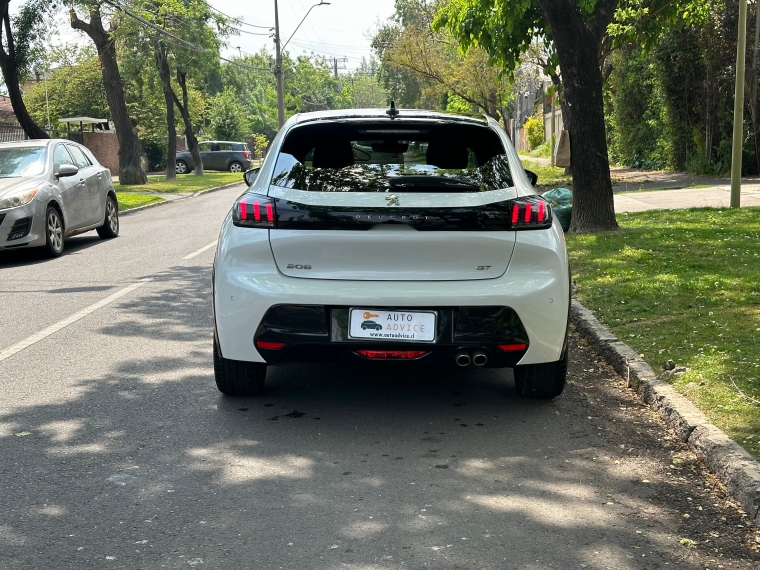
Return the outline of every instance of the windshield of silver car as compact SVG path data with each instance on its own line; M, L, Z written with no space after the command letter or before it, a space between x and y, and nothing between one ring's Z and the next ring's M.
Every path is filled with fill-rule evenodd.
M314 124L294 128L288 135L280 150L271 183L277 186L311 191L334 192L385 192L391 190L410 192L479 192L511 187L513 183L505 150L497 134L485 125L458 123L439 123L403 124L387 122Z
M0 178L27 177L41 175L44 171L47 146L29 146L27 147L14 147L0 148Z

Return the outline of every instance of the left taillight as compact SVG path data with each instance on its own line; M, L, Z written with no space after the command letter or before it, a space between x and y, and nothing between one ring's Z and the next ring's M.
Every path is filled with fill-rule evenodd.
M245 159L250 159L251 157L251 152L246 150L244 151L242 151Z
M244 227L271 228L276 227L276 217L275 202L273 198L256 194L245 194L238 199L233 210L233 221L234 225Z

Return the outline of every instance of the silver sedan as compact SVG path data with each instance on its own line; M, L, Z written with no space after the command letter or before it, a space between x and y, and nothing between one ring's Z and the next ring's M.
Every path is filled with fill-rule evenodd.
M63 252L65 238L95 229L103 239L115 238L119 232L118 203L109 170L101 165L86 147L67 140L54 139L0 143L0 250L27 247L43 247L48 256L57 257Z

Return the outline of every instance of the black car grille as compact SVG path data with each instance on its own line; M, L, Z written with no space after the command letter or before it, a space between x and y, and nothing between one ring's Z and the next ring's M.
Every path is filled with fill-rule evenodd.
M10 230L7 240L10 241L22 238L29 234L31 227L31 217L27 217L16 220Z

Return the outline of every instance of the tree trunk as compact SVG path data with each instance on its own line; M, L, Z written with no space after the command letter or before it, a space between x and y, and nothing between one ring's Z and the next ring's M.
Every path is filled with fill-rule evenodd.
M201 176L204 174L204 169L201 156L199 151L197 139L194 134L189 114L188 96L186 80L186 72L177 68L177 80L182 90L183 101L181 103L176 95L172 91L175 104L181 113L185 128L185 135L189 151L193 159L194 165L194 175Z
M0 5L0 53L0 66L13 110L18 121L29 139L50 139L49 134L35 123L29 114L23 100L19 84L14 41L12 31L9 14L9 0L1 0Z
M157 42L155 48L155 58L157 67L162 84L166 107L167 127L168 138L167 153L165 176L166 180L176 180L176 123L174 109L174 95L171 85L171 77L167 51L166 47Z
M602 85L602 75L599 65L599 48L602 35L612 17L617 0L600 0L587 24L572 0L538 0L548 22L556 48L562 75L563 93L562 107L566 129L570 132L571 159L573 166L573 213L570 231L578 232L614 230L619 229L615 216L604 120Z
M101 66L103 84L112 120L113 120L119 146L118 154L119 166L119 183L125 185L138 185L147 183L147 178L140 164L141 154L141 145L126 108L124 89L117 62L115 42L109 34L114 30L106 31L103 26L99 6L95 5L90 10L90 23L79 20L74 9L70 10L71 27L85 32L92 40L96 46Z

